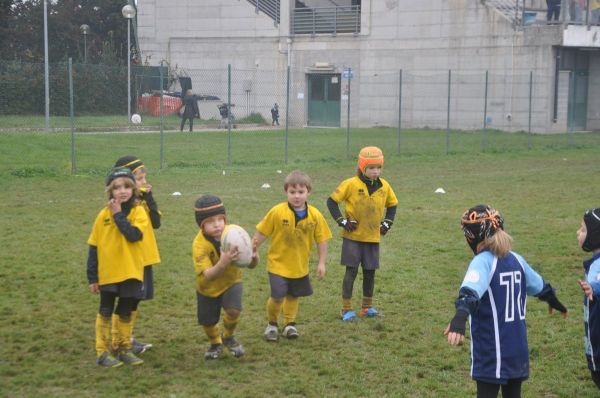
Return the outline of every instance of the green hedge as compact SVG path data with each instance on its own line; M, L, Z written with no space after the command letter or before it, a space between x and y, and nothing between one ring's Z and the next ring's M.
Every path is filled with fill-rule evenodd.
M123 114L127 112L127 67L118 66L83 64L73 64L73 88L75 112L79 115ZM45 113L45 97L44 64L30 63L0 61L0 115L20 115ZM68 63L49 64L50 111L52 115L64 116L69 114L69 86Z

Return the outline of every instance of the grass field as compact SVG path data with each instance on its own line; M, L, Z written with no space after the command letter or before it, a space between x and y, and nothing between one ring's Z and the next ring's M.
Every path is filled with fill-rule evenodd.
M227 167L228 136L222 132L164 134L164 168L160 170L159 134L77 134L75 149L77 175L71 176L69 135L65 133L0 133L0 362L0 396L113 397L121 396L192 397L197 396L272 397L455 397L474 396L475 387L469 376L469 346L449 347L441 333L454 312L453 303L471 255L459 227L459 217L466 207L486 201L504 213L506 230L515 238L515 247L554 287L571 312L567 319L548 315L546 305L531 297L527 309L531 366L530 379L524 384L523 397L595 397L598 393L590 379L585 360L583 342L582 295L576 281L583 276L581 261L588 257L577 245L575 234L585 208L600 206L598 178L599 134L548 136L490 133L488 151L480 152L482 135L453 132L449 155L445 155L445 133L422 131L404 133L400 155L396 154L397 138L393 129L352 130L350 149L352 160L345 160L345 130L294 130L289 133L289 164L283 163L284 132L237 132L231 137L232 165ZM300 300L299 319L300 339L269 344L262 339L269 288L264 261L254 270L244 270L244 310L237 334L248 354L239 360L228 355L219 361L205 363L202 355L208 343L195 317L194 273L190 245L197 231L193 210L194 200L203 193L217 194L225 201L229 221L243 226L250 232L268 209L285 198L281 185L285 174L299 167L313 177L314 191L308 200L325 214L336 237L330 242L327 278L320 282L313 278L314 296ZM85 272L86 242L95 216L104 203L103 182L107 171L117 157L133 153L145 159L164 223L156 233L163 263L155 267L155 299L141 304L136 333L140 340L152 342L156 347L144 354L145 364L137 368L101 369L94 362L94 321L99 299L88 292ZM394 188L400 200L396 222L381 244L381 268L376 275L375 304L386 316L345 325L338 320L343 269L339 264L340 238L324 202L338 183L354 173L356 152L367 143L381 146L387 154L383 174ZM360 275L355 284L355 305L359 304L362 288ZM533 150L527 150L527 138L533 138ZM446 194L434 194L437 187L444 187ZM260 250L265 259L267 243Z
M160 116L142 115L143 125L134 125L128 122L127 115L97 116L87 116L83 115L72 118L65 116L52 116L50 119L50 129L65 130L71 128L71 123L73 123L73 127L79 131L121 131L129 128L133 131L142 130L146 130L150 127L156 130L160 130ZM3 129L11 131L22 130L26 130L31 131L45 128L45 117L37 115L5 115L0 118L0 130ZM171 114L163 117L163 130L179 130L181 119L177 114ZM261 115L253 115L246 117L241 117L235 120L236 125L255 124L269 125ZM221 120L214 119L194 119L194 125L196 129L208 128L217 129ZM186 128L190 126L187 122Z

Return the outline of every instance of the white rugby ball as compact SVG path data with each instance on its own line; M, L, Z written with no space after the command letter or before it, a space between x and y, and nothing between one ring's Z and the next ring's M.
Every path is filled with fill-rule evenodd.
M133 124L140 124L142 121L142 119L140 115L136 113L131 116L131 120Z
M252 242L248 233L240 226L234 224L230 224L225 227L221 237L221 247L223 251L228 251L230 246L234 246L238 248L239 254L238 260L232 263L239 267L248 267L252 260Z

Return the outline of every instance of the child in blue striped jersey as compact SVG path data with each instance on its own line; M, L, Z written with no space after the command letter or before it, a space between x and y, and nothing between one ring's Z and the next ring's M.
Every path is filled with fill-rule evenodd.
M458 345L464 341L466 322L470 319L471 347L472 356L471 377L477 382L477 397L496 397L501 387L503 398L521 397L521 383L529 377L529 359L525 319L526 295L532 295L548 303L550 314L554 308L567 317L567 309L560 303L551 285L545 282L520 255L511 251L513 238L504 231L502 215L494 209L485 205L478 205L466 211L462 216L461 225L467 241L475 255L470 264L459 291L459 296L455 303L456 313L444 332L450 345Z
M600 208L585 211L581 227L577 232L578 243L585 252L592 252L593 256L589 259L583 262L586 278L585 280L580 280L579 284L585 294L584 301L585 348L588 367L591 372L592 379L598 388L600 389L600 286Z

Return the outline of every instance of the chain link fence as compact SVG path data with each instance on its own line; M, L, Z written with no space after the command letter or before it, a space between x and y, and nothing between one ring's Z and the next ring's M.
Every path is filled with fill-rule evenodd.
M360 146L377 145L399 155L469 153L523 149L548 146L599 145L598 134L575 134L577 110L568 104L575 83L573 73L561 71L554 84L547 83L556 77L533 74L491 73L426 72L401 70L375 73L351 71L288 69L237 69L227 65L220 69L197 69L166 66L133 67L131 83L132 113L141 114L142 123L132 124L127 111L127 67L90 64L50 64L50 131L67 133L59 136L66 155L60 167L70 164L73 174L79 168L94 170L98 151L114 152L121 140L126 149L136 153L136 147L128 148L126 134L111 134L108 140L105 133L146 133L143 139L156 145L158 167L192 165L306 161L306 155L325 145L316 160L351 158ZM5 132L45 131L44 64L0 62L0 129ZM189 133L189 120L181 119L182 97L190 88L198 103L199 117L193 120L193 134ZM332 147L318 127L335 126L336 144ZM202 144L206 139L221 149L217 154L204 152ZM279 112L278 125L271 112L276 103ZM595 80L590 80L589 91L598 92ZM198 146L198 152L185 151L192 146ZM553 117L558 123L548 123ZM553 131L544 130L550 124Z

